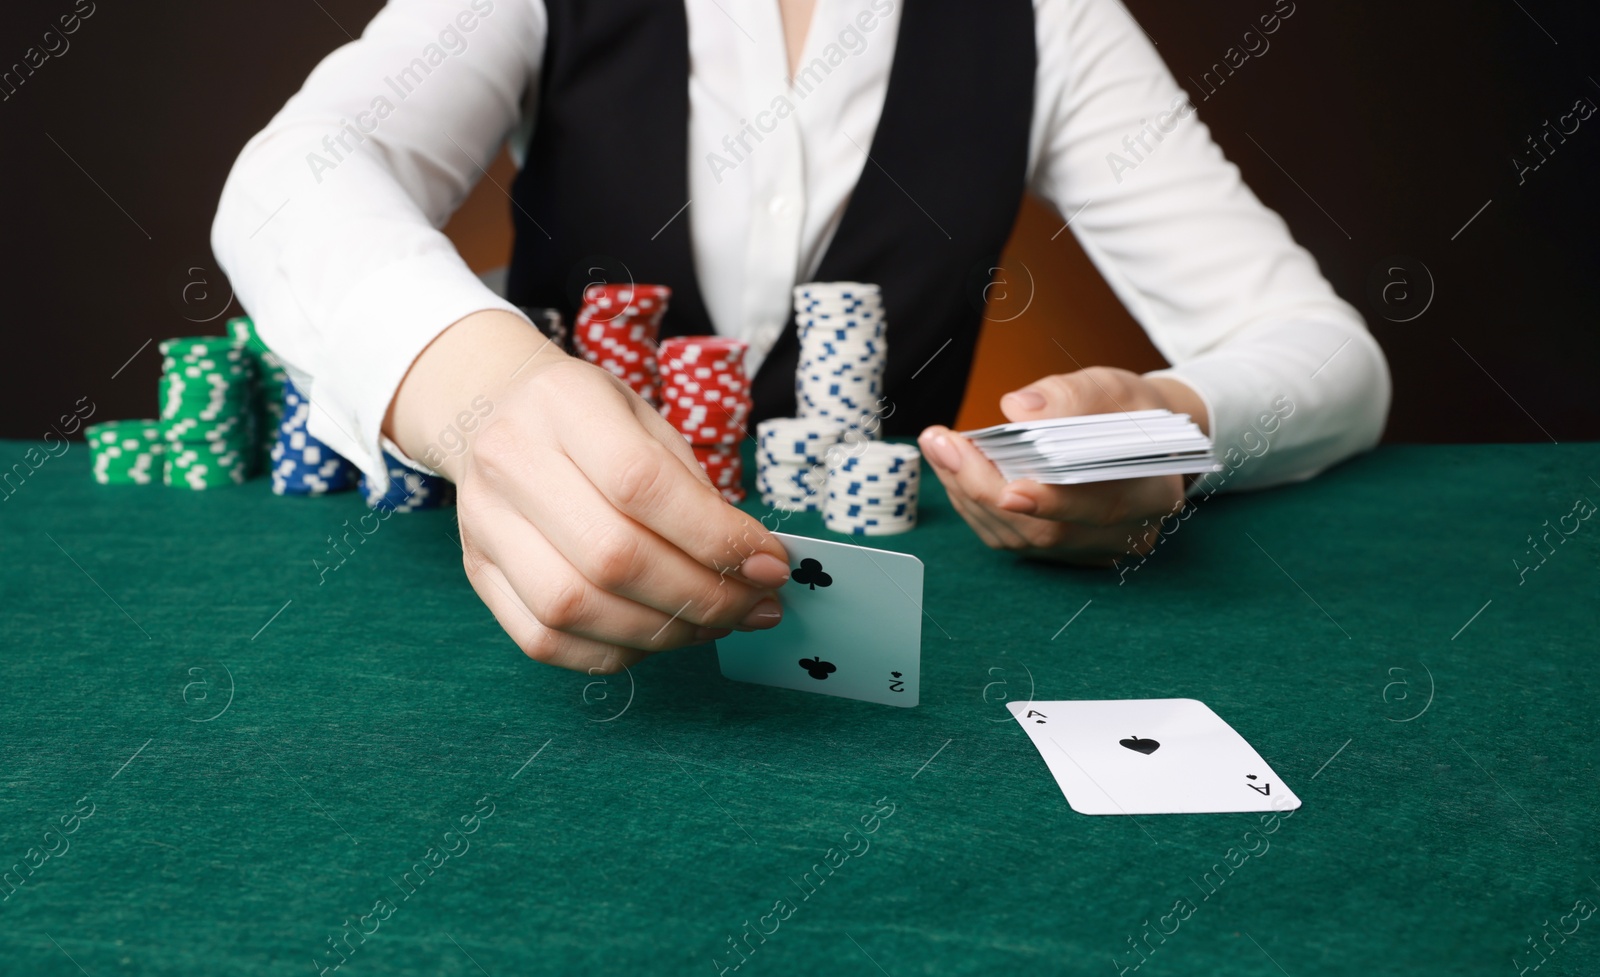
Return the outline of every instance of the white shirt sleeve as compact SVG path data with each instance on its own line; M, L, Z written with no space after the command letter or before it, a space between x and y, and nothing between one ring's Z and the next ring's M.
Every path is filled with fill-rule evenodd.
M267 127L246 144L225 184L212 230L213 249L266 343L283 357L313 403L309 431L382 480L381 427L389 402L416 356L445 328L470 313L490 309L516 310L480 283L439 229L466 196L535 95L546 34L545 10L540 0L390 0L357 39L328 55Z
M1242 461L1226 476L1226 489L1255 488L1304 479L1377 443L1387 415L1391 386L1384 356L1356 310L1336 296L1309 253L1294 242L1284 221L1256 198L1212 139L1145 33L1118 0L1035 0L1039 60L1029 185L1062 213L1092 261L1172 366L1163 372L1194 386L1208 406L1218 456Z

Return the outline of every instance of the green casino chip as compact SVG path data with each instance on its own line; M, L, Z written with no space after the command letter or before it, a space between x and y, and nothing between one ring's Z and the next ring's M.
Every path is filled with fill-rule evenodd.
M91 454L92 472L97 483L104 484L157 484L161 483L166 445L158 422L145 420L103 422L85 429L86 442Z

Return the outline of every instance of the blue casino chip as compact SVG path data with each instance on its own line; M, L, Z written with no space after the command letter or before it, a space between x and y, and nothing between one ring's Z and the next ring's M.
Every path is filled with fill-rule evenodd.
M359 483L370 509L398 512L411 512L443 508L455 504L455 486L445 478L416 471L385 451L383 455L389 482L383 491L376 491L363 474Z
M283 418L279 425L277 440L270 453L272 489L275 494L312 496L347 490L356 487L359 471L353 464L310 434L307 428L310 414L310 402L302 396L292 382L285 380L283 392L284 400Z

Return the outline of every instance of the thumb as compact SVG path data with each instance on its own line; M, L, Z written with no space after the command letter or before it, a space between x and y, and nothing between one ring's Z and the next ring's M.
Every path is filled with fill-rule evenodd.
M1003 396L1000 401L1001 410L1008 420L1013 422L1070 416L1083 413L1083 399L1077 389L1073 374L1049 376Z

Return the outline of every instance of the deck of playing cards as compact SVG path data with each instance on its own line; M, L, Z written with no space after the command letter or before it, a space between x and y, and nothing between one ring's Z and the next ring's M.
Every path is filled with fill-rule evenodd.
M1210 440L1187 415L1161 410L1143 410L1002 424L962 434L995 464L1007 481L1028 479L1044 484L1074 484L1147 476L1219 471Z
M1302 803L1250 744L1205 704L1193 699L1147 699L1135 700L1035 701L1006 703L1031 739L1075 812L1092 815L1189 814L1294 810Z

